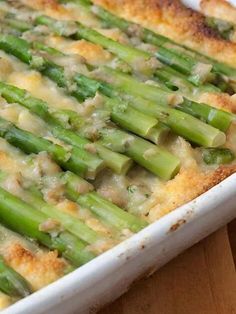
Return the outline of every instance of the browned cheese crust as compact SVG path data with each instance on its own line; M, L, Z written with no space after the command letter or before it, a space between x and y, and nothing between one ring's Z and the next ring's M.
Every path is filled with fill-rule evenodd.
M221 39L217 33L205 24L205 17L201 14L186 7L179 0L119 0L115 1L105 0L94 0L94 3L101 5L118 15L130 20L141 24L144 26L172 39L177 42L192 48L217 59L235 66L236 56L236 44Z
M199 196L213 187L231 175L236 172L236 164L231 166L221 166L216 170L212 172L203 172L197 167L190 168L186 169L182 169L178 175L172 180L168 182L165 186L163 190L162 189L157 193L157 197L158 203L151 210L149 214L149 220L154 221L158 219L177 208L185 204Z
M231 112L236 113L236 99L235 95L231 96L225 93L220 93L222 94L216 93L203 93L203 94L199 96L198 101L204 103L205 103L220 109Z
M236 24L236 8L233 6L228 2L224 0L202 0L200 4L201 10L205 15L210 16L228 21L232 23Z
M19 243L11 243L5 251L4 257L9 265L18 272L25 278L29 281L34 291L38 290L47 285L53 282L58 279L64 275L67 263L62 259L57 256L57 252L53 251L49 252L37 252L33 253L27 249Z

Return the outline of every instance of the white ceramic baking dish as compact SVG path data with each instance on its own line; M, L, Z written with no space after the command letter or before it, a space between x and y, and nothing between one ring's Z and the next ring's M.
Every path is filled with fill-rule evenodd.
M128 290L131 284L139 278L149 275L180 253L209 234L230 221L236 217L236 173L207 192L191 202L179 208L160 219L129 239L66 276L45 288L18 302L2 312L2 314L35 314L46 313L48 314L91 313L95 312L104 305L112 301ZM198 1L194 1L184 0L196 7Z

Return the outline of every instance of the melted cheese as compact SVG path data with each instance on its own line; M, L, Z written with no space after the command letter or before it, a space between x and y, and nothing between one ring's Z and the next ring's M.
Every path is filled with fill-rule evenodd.
M71 40L56 36L49 36L48 39L48 45L49 45L61 51L66 54L77 54L85 58L88 63L99 66L100 65L106 64L112 60L113 58L111 54L100 46L84 40L80 40L76 41Z
M28 90L32 95L45 101L55 108L62 109L68 109L76 111L78 106L75 100L71 98L64 95L63 91L61 91L57 88L55 84L48 79L43 77L39 72L33 71L27 71L23 73L22 72L14 71L8 78L7 82L21 88Z
M24 238L15 233L8 230L0 225L0 237L1 241L0 252L7 264L19 273L30 282L31 286L34 291L44 286L49 284L64 275L68 265L64 259L58 258L56 252L50 252L44 249L44 250L41 249L32 242L30 242ZM17 299L10 298L0 293L0 309L4 307L9 305Z

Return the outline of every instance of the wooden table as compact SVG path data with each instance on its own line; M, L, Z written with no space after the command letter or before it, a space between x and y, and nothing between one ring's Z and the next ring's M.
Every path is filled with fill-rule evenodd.
M98 314L185 314L236 314L236 274L235 270L236 260L236 219L235 221L211 235L179 256L162 268L155 274L151 277L143 280L136 284L130 291L103 310Z

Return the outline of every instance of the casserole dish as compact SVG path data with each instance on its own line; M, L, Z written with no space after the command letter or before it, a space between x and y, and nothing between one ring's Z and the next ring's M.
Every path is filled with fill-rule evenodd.
M32 311L36 313L55 313L75 312L84 313L96 311L99 307L117 297L126 290L133 281L142 276L149 275L183 250L235 217L235 210L233 206L235 199L234 189L236 177L232 175L220 183L216 185L221 179L226 177L234 170L228 172L219 172L215 182L213 177L211 186L215 185L213 188L193 201L163 216L159 220L122 243L110 250L68 275L56 282L10 307L4 313L31 313ZM1 49L9 50L4 44L4 38L1 38ZM33 60L34 66L38 66L41 58ZM209 187L203 185L200 194ZM197 73L202 75L206 69L202 69ZM174 167L171 174L175 174L176 169ZM89 172L90 177L94 175L94 172ZM198 75L192 79L199 80ZM6 134L10 131L6 128ZM219 142L223 138L217 138ZM167 174L161 173L163 177ZM224 210L221 209L224 204ZM108 74L112 75L112 71ZM9 138L8 134L5 138Z

